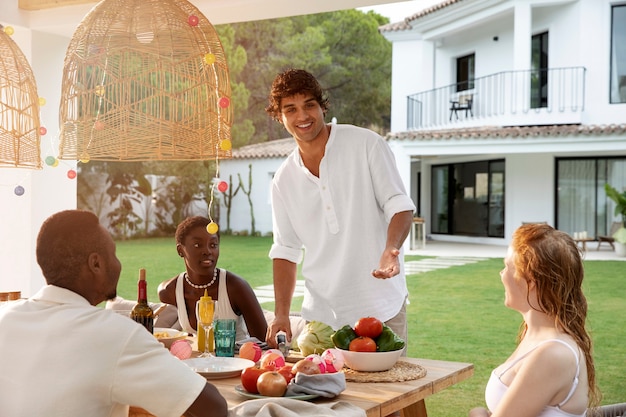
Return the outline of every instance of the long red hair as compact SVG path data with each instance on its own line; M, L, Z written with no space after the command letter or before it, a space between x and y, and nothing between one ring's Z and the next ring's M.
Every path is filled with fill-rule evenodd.
M571 236L546 224L524 224L515 231L512 238L511 247L516 253L514 264L518 275L527 281L535 283L539 305L537 309L553 318L558 329L571 336L584 353L586 363L589 389L589 407L599 404L600 394L596 381L594 363L592 353L593 347L591 338L586 328L587 309L588 305L582 289L584 274L584 267L581 252ZM521 340L526 333L527 325L523 322L517 339Z

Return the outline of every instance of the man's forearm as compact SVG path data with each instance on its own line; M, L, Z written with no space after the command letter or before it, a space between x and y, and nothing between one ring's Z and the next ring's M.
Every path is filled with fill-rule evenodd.
M275 299L275 314L277 317L282 316L289 316L292 298L295 290L297 269L297 265L295 263L282 259L273 259L273 279Z
M413 217L413 211L404 211L395 214L392 218L388 227L387 237L387 241L386 243L387 247L393 247L399 249L401 248L410 231Z

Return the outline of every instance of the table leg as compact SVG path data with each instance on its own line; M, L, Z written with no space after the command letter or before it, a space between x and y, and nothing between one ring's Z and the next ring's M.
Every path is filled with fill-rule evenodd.
M419 401L408 406L401 410L401 417L427 417L427 413L424 399Z

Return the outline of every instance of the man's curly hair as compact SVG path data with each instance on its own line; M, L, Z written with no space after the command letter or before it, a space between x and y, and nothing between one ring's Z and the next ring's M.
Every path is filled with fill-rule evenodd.
M277 75L272 85L269 96L269 104L265 110L273 119L280 122L281 118L281 100L286 97L291 97L300 94L311 94L320 105L325 115L329 107L329 102L322 88L317 80L313 75L306 71L301 69L289 69Z

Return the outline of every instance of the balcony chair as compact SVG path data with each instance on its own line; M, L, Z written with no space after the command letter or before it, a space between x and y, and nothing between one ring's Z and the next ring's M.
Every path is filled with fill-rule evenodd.
M465 117L469 116L468 115L468 111L473 118L472 106L473 102L473 94L467 94L463 95L459 95L458 100L450 100L451 105L450 110L450 116L449 120L451 121L453 115L455 115L457 120L459 119L458 114L459 111L465 111Z
M615 249L614 244L615 239L612 237L622 225L620 222L613 222L608 235L598 235L597 237L598 243L597 250L599 250L602 243L604 242L608 243L611 247L613 249Z

